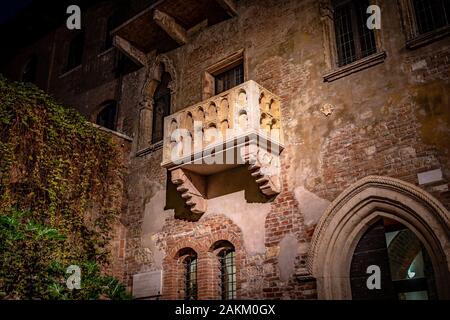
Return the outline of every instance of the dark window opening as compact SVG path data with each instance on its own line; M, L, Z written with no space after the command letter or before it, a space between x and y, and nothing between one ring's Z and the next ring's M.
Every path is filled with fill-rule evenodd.
M117 110L116 103L114 102L110 102L99 112L97 116L96 123L101 126L111 130L116 130L116 116Z
M219 74L215 75L215 94L219 94L232 88L244 82L244 70L242 62L237 65Z
M417 22L417 26L419 34L425 33L450 25L450 0L413 0L413 5Z
M107 19L106 25L105 38L104 49L106 50L112 47L113 43L113 37L110 33L117 27L119 23L118 14L119 13L115 12Z
M372 300L376 299L391 300L432 300L437 299L434 272L430 257L419 238L410 230L403 225L394 220L388 219L380 219L365 232L355 249L351 263L350 274L352 297L357 300ZM376 290L370 290L367 285L368 276L367 268L374 265L380 267L380 288Z
M231 300L236 298L236 272L235 257L235 253L234 249L224 249L219 254L221 285L221 298L224 300Z
M68 71L78 66L82 63L83 52L84 48L84 33L80 31L71 41L69 47L69 51L67 63L66 67L66 71Z
M36 81L37 67L37 56L33 55L27 62L24 67L22 71L21 81L25 82L29 82L33 83Z
M161 81L156 90L154 96L152 132L152 144L159 142L163 139L164 127L164 118L170 114L171 96L170 89L168 86L172 79L169 73L163 72L161 77Z
M197 295L197 256L195 255L190 255L184 260L185 276L185 294L184 299L187 300L197 300L198 296Z
M351 0L349 1L334 1L334 18L336 41L338 58L337 62L338 66L343 66L370 55L376 53L376 45L374 31L366 27L366 23L369 16L366 12L367 9L370 4L368 0Z

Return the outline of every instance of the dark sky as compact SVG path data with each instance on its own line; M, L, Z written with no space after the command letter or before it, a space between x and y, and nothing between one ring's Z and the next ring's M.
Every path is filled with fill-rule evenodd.
M9 18L13 17L16 13L22 9L32 1L33 0L0 0L0 25L7 21Z

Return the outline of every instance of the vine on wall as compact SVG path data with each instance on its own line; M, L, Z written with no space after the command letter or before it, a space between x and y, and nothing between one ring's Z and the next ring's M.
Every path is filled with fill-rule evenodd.
M30 277L31 267L23 263L13 263L15 270L11 267L11 261L30 259L30 253L39 266L38 270L61 271L61 267L77 264L84 267L86 271L93 270L92 263L103 269L110 261L108 244L111 239L111 227L119 213L120 207L117 200L121 195L120 187L121 168L118 156L120 152L108 134L95 128L74 110L66 108L58 104L48 95L31 84L8 81L0 75L0 217L4 227L0 231L0 250L19 251L5 253L11 260L8 265L5 259L0 259L0 297L15 298L27 297L58 298L58 295L49 295L49 287L45 286L38 291L39 277ZM56 231L57 238L36 237L34 233L29 233L33 225ZM47 241L52 251L40 250L37 241ZM10 281L11 279L20 278L19 274L27 274L26 281ZM82 298L91 298L97 295L79 295ZM28 249L36 247L36 253ZM44 257L38 255L49 255Z

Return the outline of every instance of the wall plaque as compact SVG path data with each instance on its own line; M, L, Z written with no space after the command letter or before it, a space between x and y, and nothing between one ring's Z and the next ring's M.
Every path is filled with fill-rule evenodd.
M162 272L160 269L159 271L155 271L137 274L133 275L133 296L136 298L145 298L154 297L158 296L162 294Z

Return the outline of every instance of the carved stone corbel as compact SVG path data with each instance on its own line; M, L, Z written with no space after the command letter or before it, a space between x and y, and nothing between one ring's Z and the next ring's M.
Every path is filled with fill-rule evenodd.
M146 66L148 62L147 56L141 51L135 47L129 42L121 37L117 35L115 35L113 39L113 45L126 55L129 58L138 65L141 66Z
M271 153L256 145L241 147L241 155L245 162L249 164L249 168L248 168L263 194L267 196L272 196L281 192L280 163L279 155Z
M171 180L173 184L177 185L177 191L181 193L181 197L183 198L185 202L190 208L191 212L198 214L202 214L206 212L207 206L207 201L204 196L205 192L205 182L204 177L201 176L180 168L171 171Z

